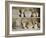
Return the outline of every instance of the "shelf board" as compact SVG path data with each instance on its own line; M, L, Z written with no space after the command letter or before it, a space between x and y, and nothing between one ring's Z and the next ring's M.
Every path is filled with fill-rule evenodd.
M15 18L29 18L27 17L12 17ZM41 18L39 17L29 17L32 18Z

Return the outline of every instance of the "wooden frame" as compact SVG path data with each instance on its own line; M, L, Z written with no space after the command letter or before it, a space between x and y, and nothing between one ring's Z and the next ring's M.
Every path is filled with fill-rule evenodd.
M12 37L12 36L16 37L16 36L35 36L35 35L44 35L45 34L45 6L44 3L33 3L31 2L31 3L29 2L6 1L5 4L6 7L5 7L5 35L6 37L9 37L9 36ZM13 6L15 6L15 4L22 4L21 7L22 5L27 5L28 6L28 5L39 5L39 6L42 5L43 6L43 11L42 12L43 12L43 16L42 13L39 13L44 17L42 17L43 20L42 20L43 21L43 24L42 24L43 26L42 26L43 28L42 28L42 33L26 33L26 34L9 34L10 30L9 30L10 28L9 28L10 26L9 26L10 22L9 22L10 21L9 18L10 18L10 12L9 12L9 9L10 9L10 4L14 4ZM12 6L12 5L11 6ZM41 17L40 17L41 18Z

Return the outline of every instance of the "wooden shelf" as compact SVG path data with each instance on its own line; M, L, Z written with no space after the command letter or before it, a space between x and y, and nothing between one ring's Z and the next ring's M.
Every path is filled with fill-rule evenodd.
M29 18L27 17L12 17L15 18ZM29 17L32 18L41 18L39 17Z

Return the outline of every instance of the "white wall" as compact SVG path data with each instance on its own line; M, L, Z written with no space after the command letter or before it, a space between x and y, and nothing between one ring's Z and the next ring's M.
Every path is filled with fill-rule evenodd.
M4 36L5 36L5 0L0 0L0 38L5 38ZM45 35L42 35L42 36L27 36L27 37L18 37L18 38L45 38L46 37L46 33L45 33ZM26 2L43 2L46 3L46 1L45 0L19 0L19 1L26 1ZM46 4L45 5L46 6ZM46 9L46 7L45 8ZM46 13L45 14L46 15ZM46 19L46 17L45 18ZM46 30L45 31L46 32ZM18 1L18 0L17 0ZM46 12L46 11L45 11ZM45 21L46 21L46 20ZM46 27L46 26L45 26ZM45 29L46 29L46 28Z

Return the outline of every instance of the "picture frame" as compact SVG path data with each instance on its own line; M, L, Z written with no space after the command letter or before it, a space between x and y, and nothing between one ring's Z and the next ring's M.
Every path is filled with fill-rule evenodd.
M44 3L39 3L29 2L25 2L11 1L6 1L5 4L5 35L6 37L10 37L14 36L12 37L25 36L31 36L40 35L44 35L45 33L45 7ZM20 26L20 24L21 24L21 25ZM27 25L26 26L26 24L27 24Z

